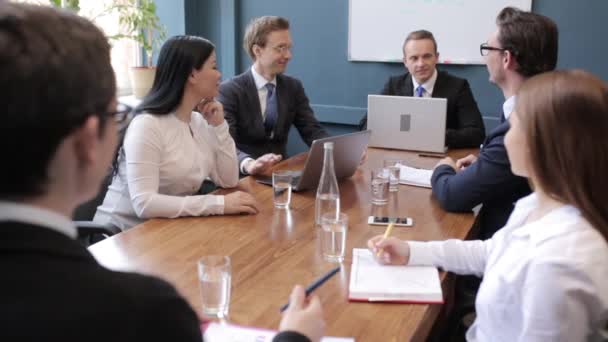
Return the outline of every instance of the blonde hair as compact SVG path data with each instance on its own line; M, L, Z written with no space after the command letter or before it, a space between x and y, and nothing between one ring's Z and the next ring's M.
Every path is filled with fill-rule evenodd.
M276 16L264 16L262 17L254 18L248 25L245 32L243 46L245 50L254 61L257 60L253 51L253 46L257 45L261 47L265 47L267 42L267 37L271 32L289 29L289 21L284 18Z

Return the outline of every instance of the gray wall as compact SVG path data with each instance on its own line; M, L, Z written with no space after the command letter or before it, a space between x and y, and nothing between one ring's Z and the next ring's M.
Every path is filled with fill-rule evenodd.
M391 75L403 72L403 65L393 63L347 62L348 0L309 0L305 1L265 0L185 0L186 33L203 35L216 43L224 78L228 78L247 69L250 64L249 58L240 46L244 28L251 18L264 15L279 15L289 19L294 43L293 58L286 72L301 79L317 116L327 127L332 134L354 131L354 126L365 112L367 94L379 92L386 79ZM556 21L560 30L559 68L583 68L608 81L608 65L604 61L608 53L608 46L605 42L608 30L604 21L608 12L608 0L533 0L533 11L550 17ZM440 65L439 68L468 79L489 131L496 125L503 100L501 92L487 81L488 75L484 65ZM297 135L290 136L289 153L296 153L306 148ZM440 52L442 42L438 42ZM465 17L460 23L466 23Z

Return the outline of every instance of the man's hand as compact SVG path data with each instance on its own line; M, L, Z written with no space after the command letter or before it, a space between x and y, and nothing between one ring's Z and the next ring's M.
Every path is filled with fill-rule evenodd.
M282 160L282 156L277 154L270 153L262 156L255 160L251 160L244 165L243 167L247 174L252 175L259 174L264 172L277 163Z
M456 161L456 169L458 170L462 170L469 166L477 161L477 156L471 154L467 156Z
M447 157L440 160L435 167L436 168L440 166L441 165L447 165L451 167L455 170L457 171L456 163L451 157Z
M297 284L292 291L290 298L289 306L284 313L279 327L280 331L295 331L308 337L313 342L319 342L324 333L325 324L323 317L320 301L317 296L311 295L307 303L304 289Z

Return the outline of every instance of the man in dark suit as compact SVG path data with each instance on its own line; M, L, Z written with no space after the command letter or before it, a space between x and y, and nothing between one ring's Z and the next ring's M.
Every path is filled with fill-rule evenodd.
M265 16L253 20L247 27L244 39L244 48L253 60L252 68L241 74L221 84L218 100L224 105L225 118L230 126L230 132L237 146L241 172L245 174L258 174L287 156L286 147L289 130L292 125L296 127L304 141L310 146L314 140L328 136L315 117L301 82L294 78L283 74L291 57L292 41L289 32L289 22L284 18L272 16Z
M430 97L447 99L446 133L445 142L449 148L478 147L485 137L485 130L483 120L467 81L436 69L439 55L436 42L432 33L425 30L419 30L409 34L405 40L403 47L403 61L408 72L401 75L391 77L382 90L381 95ZM364 130L367 126L367 114L360 121L359 129Z
M505 100L501 122L489 135L485 141L478 157L470 155L457 161L447 158L440 161L434 170L431 181L434 194L443 208L449 211L468 211L483 203L478 219L481 239L490 238L496 231L504 226L513 208L514 202L529 193L530 189L526 180L513 174L504 144L504 137L509 128L508 117L514 109L517 91L526 79L537 74L555 69L557 60L558 42L558 31L554 22L547 17L511 8L504 8L496 18L497 30L492 34L487 43L481 44L480 51L485 58L491 82L495 84L502 90Z
M76 241L77 231L70 218L75 207L95 195L112 161L117 144L117 130L129 120L126 112L117 112L115 79L110 62L110 47L102 32L87 20L65 11L61 12L49 7L0 2L0 104L2 120L0 144L5 147L0 175L0 265L4 276L0 285L0 341L202 341L200 323L194 311L171 285L158 278L129 273L111 271L100 266L90 253ZM282 321L278 341L308 341L305 335L317 340L322 333L321 308L317 298L309 305L304 304L304 290L298 286L292 295L292 305Z

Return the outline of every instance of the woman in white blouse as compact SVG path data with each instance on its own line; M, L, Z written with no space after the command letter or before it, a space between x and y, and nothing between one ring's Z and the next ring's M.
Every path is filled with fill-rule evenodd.
M216 66L215 47L207 39L191 36L177 36L168 39L160 51L155 79L152 89L135 110L136 115L126 131L122 147L118 153L114 176L103 203L97 210L93 221L106 224L110 223L122 229L129 228L150 218L160 217L171 218L183 216L216 215L239 213L257 213L256 202L250 194L238 191L225 196L211 195L196 195L203 181L209 177L216 185L223 187L233 187L237 185L239 174L235 145L224 117L223 106L213 98L217 95L221 75ZM192 112L195 107L201 112Z
M516 107L510 118L511 128L504 139L513 173L528 178L536 192L518 201L506 225L489 240L481 241L452 240L428 242L405 241L377 236L368 241L368 246L375 252L383 249L378 259L381 263L399 265L433 265L458 274L474 274L483 278L476 300L476 320L465 335L468 341L575 341L601 340L600 332L608 320L608 150L606 136L608 132L608 85L584 71L558 71L533 77L520 90Z

